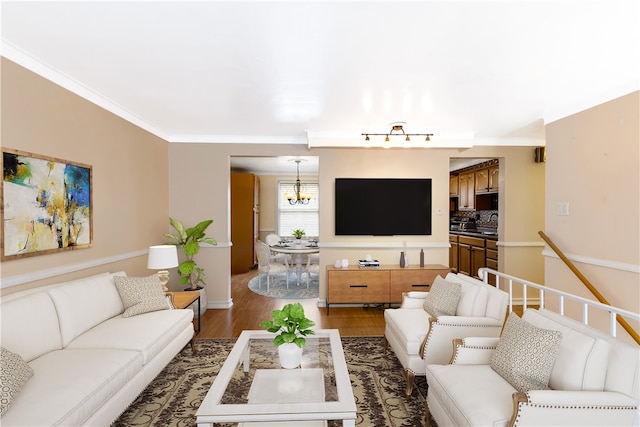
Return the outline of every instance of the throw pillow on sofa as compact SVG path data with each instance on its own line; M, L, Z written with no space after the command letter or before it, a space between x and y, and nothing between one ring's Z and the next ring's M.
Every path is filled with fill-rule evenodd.
M455 315L461 292L461 284L447 281L440 276L437 276L429 289L429 291L425 298L423 305L424 310L433 316L438 316Z
M162 289L162 286L157 275L142 277L114 276L116 287L121 298L125 309L122 317L130 317L141 314L154 311L170 309L166 296Z
M0 416L4 415L15 397L33 375L33 370L22 357L0 346L0 401Z
M511 311L499 341L490 361L490 366L516 389L521 392L527 392L531 390L541 390L548 389L549 380L559 349L562 336L562 332L539 328L527 322Z

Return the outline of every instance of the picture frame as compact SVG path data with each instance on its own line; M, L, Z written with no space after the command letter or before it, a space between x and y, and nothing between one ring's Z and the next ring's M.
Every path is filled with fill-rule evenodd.
M0 235L0 257L2 261L92 247L93 241L92 166L85 164L3 147L2 156L3 181L0 191L0 219L3 225Z

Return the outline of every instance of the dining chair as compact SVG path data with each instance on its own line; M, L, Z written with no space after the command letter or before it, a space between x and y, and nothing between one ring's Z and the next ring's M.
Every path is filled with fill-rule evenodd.
M315 253L313 254L309 254L307 258L306 273L306 286L308 289L309 285L310 277L312 273L318 275L320 274L319 254Z
M258 261L258 269L259 277L258 282L259 288L261 288L262 276L264 274L266 275L267 283L267 291L269 291L270 283L270 276L280 273L287 273L288 275L289 268L288 264L272 261L271 256L271 252L268 245L258 239L255 244L255 248ZM287 287L288 289L288 277L286 277Z
M285 265L289 266L293 264L293 260L291 255L283 253L278 253L271 251L271 255L272 261L287 264ZM281 237L274 233L270 233L265 236L265 243L270 247L277 244L281 243ZM289 273L287 270L287 277Z

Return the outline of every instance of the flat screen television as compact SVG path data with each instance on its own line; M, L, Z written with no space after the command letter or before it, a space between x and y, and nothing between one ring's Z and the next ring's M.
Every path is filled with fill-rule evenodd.
M335 236L372 235L376 236L411 235L432 235L432 182L430 178L335 178Z

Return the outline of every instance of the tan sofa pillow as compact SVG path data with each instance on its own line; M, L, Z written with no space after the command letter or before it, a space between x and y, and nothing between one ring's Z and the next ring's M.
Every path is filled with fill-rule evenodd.
M0 346L0 416L4 415L15 397L34 374L33 370L21 356L8 350Z
M559 349L562 336L561 332L537 327L527 322L511 312L508 318L496 349L491 358L490 363L491 368L499 374L517 390L523 392L548 389L549 380Z
M170 309L165 293L163 292L161 284L157 275L152 276L140 277L114 276L114 280L125 309L122 317L130 317L141 314L154 311Z
M440 276L437 276L431 286L423 304L423 308L431 315L437 317L447 315L451 316L456 314L456 311L461 294L461 284L447 281Z

